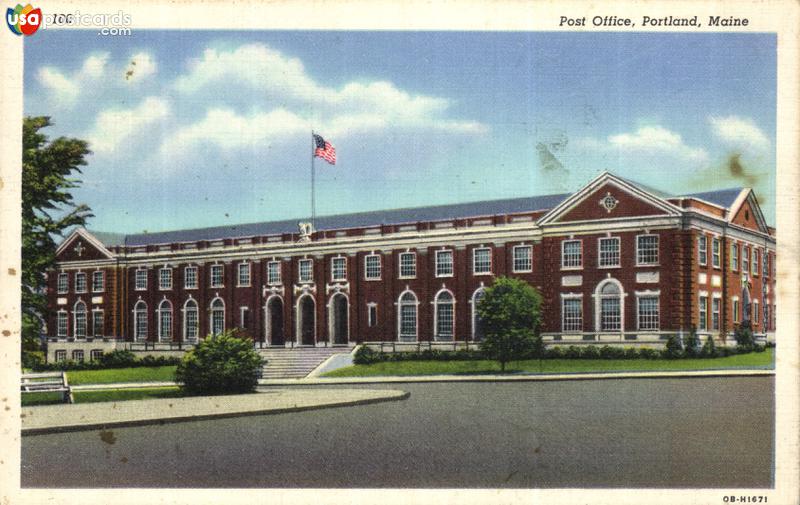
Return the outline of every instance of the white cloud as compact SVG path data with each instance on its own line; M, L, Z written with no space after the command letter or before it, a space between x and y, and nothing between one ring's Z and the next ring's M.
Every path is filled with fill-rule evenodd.
M77 98L80 92L80 87L76 81L66 76L58 70L51 67L41 67L37 74L37 78L41 86L48 90L53 98L55 103L65 106L69 106L73 104Z
M167 101L158 97L146 97L137 107L129 109L108 109L99 113L92 131L88 135L91 149L97 153L105 154L115 152L124 141L130 141L136 135L144 131L149 127L164 120L170 114L170 107Z
M156 74L157 66L152 56L148 53L142 53L138 53L132 57L129 63L125 74L126 80L133 83L142 81Z
M680 135L660 126L648 126L639 128L636 132L613 135L608 137L609 144L621 151L648 154L656 154L676 156L690 161L703 162L708 159L708 154L703 148L696 148L686 145Z
M752 153L761 153L767 150L771 144L765 133L751 120L746 118L741 118L737 116L729 116L725 117L709 117L709 121L714 135L725 144L733 148L748 151Z

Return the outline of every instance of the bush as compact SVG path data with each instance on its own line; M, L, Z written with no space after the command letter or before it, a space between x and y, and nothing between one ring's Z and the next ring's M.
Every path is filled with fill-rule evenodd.
M356 352L353 358L353 363L361 365L370 364L379 361L378 353L366 345L362 345Z
M232 394L254 392L262 366L262 359L253 348L250 340L237 337L233 331L227 331L217 336L210 336L186 354L178 365L175 377L185 392L192 395L211 394Z
M623 359L625 356L625 350L622 348L605 345L599 349L599 354L602 359Z
M685 353L687 357L697 357L700 353L701 349L700 340L697 334L696 329L694 326L690 329L689 333L684 342L685 344Z
M719 354L714 342L713 336L709 335L706 341L701 348L700 355L705 358L713 358L718 356Z
M670 335L667 340L665 348L663 352L663 357L667 359L675 359L683 357L684 350L683 349L683 345L679 336L677 335Z
M135 354L128 350L115 350L111 352L103 354L99 360L98 360L100 364L107 368L120 368L134 366L133 364L137 361Z
M45 364L45 357L44 352L40 351L33 351L23 350L22 353L21 358L22 368L37 369Z
M632 347L629 347L624 349L624 359L635 359L639 358L639 352L636 348Z
M562 359L564 356L564 352L561 346L556 346L548 349L545 354L546 358L551 359Z
M564 353L564 357L568 359L577 359L581 357L581 349L578 347L574 345L570 345L566 350Z
M735 329L734 334L737 344L737 346L745 350L744 352L751 352L755 344L755 343L751 326L749 321L744 321Z
M660 358L660 354L657 350L649 348L641 348L638 353L641 359L656 359Z
M600 352L595 345L586 345L581 351L580 357L583 359L600 359Z

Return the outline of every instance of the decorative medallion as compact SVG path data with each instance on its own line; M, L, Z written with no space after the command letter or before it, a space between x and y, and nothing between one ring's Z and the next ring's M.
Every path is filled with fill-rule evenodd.
M600 206L606 209L607 213L611 213L616 207L619 203L617 199L608 192L607 191L607 195L600 200L599 203Z
M312 223L308 222L300 222L298 224L300 237L299 240L301 242L307 242L311 241L311 236L314 231L313 228Z

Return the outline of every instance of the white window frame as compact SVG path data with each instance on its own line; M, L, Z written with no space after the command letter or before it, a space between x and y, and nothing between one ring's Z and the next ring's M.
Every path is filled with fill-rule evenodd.
M148 321L147 304L142 300L138 300L134 306L133 311L134 340L138 342L147 340L148 334ZM143 325L140 325L139 315L144 314Z
M368 281L373 281L382 279L381 278L382 269L381 254L371 253L364 256L364 279ZM376 264L370 265L370 260L377 261L377 276L374 271ZM372 267L373 272L369 272Z
M712 297L711 306L711 331L719 331L722 325L721 316L722 299L720 294L714 293ZM716 316L716 322L714 321Z
M158 272L158 282L159 290L163 291L166 290L171 290L173 285L173 277L172 268L168 267L161 267Z
M741 267L742 273L750 273L750 247L743 244L742 249L742 256Z
M190 297L185 302L182 309L182 315L183 323L182 330L183 340L187 342L195 342L199 338L200 332L200 328L199 324L200 320L199 309L199 305L196 300ZM194 323L195 335L189 335L189 320L188 315L190 311L194 311ZM191 302L192 309L189 308Z
M57 313L57 337L62 337L66 338L68 336L69 316L66 310L61 309Z
M512 273L527 273L532 272L532 245L521 244L513 247L512 250ZM527 264L527 268L518 268L518 260ZM527 251L526 256L521 258L518 257L518 251Z
M101 359L104 353L102 349L93 349L91 350L90 351L90 361L97 361Z
M251 276L252 270L250 262L242 262L237 264L237 287L250 287L252 280ZM246 268L246 279L244 279L247 282L243 282L243 272L243 268Z
M194 265L184 267L184 289L198 289L198 285L199 271L198 267ZM193 283L189 283L190 276L188 272L193 272Z
M377 326L378 322L378 317L377 304L373 302L369 302L371 303L367 303L368 327L373 327Z
M578 334L583 332L584 325L583 302L583 294L570 293L568 294L561 294L561 331L565 334ZM573 317L568 328L566 314L566 301L574 301L577 300L580 310L578 328L573 327L576 322Z
M87 277L85 272L78 271L74 275L75 293L87 293L88 291ZM81 281L82 279L82 290L80 286Z
M398 296L397 303L398 316L397 317L397 329L398 341L407 342L415 342L418 340L419 316L419 299L413 291L407 289ZM413 335L409 333L403 333L403 306L414 306L414 331ZM409 300L403 301L403 298L406 294L410 294L414 300L409 302Z
M105 324L104 309L92 309L92 337L100 337L104 336L105 330L104 324ZM100 325L101 327L99 333L97 326L97 315L101 316L100 317Z
M219 335L225 331L226 324L225 319L225 313L226 309L224 300L220 297L216 297L210 302L209 307L209 334L213 336ZM215 331L214 320L215 314L220 313L221 311L221 326L220 331ZM222 306L215 306L215 304L218 300Z
M209 284L211 288L224 288L224 264L211 264L209 270ZM219 271L219 283L215 283L215 272Z
M636 292L636 299L637 305L636 309L637 331L646 332L655 332L660 331L660 291L650 291L646 292ZM655 312L656 322L655 327L648 326L644 327L642 320L642 305L641 303L643 299L655 299Z
M660 236L657 234L641 234L636 236L636 266L658 266L660 261ZM655 238L655 259L651 261L642 261L642 253L647 251L643 251L639 241L649 238Z
M86 305L83 301L79 300L73 305L73 337L76 339L82 339L86 338L87 334L88 326L88 309ZM78 317L81 313L83 317L83 331L80 335L78 329L79 331ZM78 308L79 304L83 307L83 311L79 311Z
M248 327L244 324L248 321L245 321L246 315L247 314L249 314L249 307L247 306L240 306L240 315L239 328L245 329Z
M752 271L751 273L754 278L760 275L760 249L754 246L752 253Z
M732 243L730 248L731 260L731 264L730 266L732 271L739 271L739 245L736 243Z
M595 328L597 333L607 333L620 334L624 332L625 326L625 299L626 295L622 283L616 279L610 277L600 281L596 286L594 295L595 301ZM603 299L613 299L615 296L618 300L619 318L619 329L603 329ZM618 291L616 295L603 294L602 290L605 285L609 283L615 285Z
M740 301L738 297L734 296L731 301L732 313L732 323L740 323L740 312L741 308L740 305Z
M473 263L473 275L492 275L492 249L489 247L478 247L473 249ZM485 266L486 270L478 270L478 253L486 253L488 257L488 265L481 264L482 269Z
M764 278L769 277L770 273L770 266L769 268L770 261L769 259L770 255L768 249L764 249L764 252L762 256L762 273Z
M83 362L85 358L85 355L84 350L80 349L74 349L72 352L72 361L77 362Z
M417 273L416 264L416 253L411 251L400 252L398 257L399 267L398 278L403 279L411 279L416 278L416 271ZM410 268L412 272L409 275L408 273L404 274L404 258L411 258L410 264L405 265L406 268Z
M446 342L454 341L456 337L456 317L455 306L456 300L454 295L450 290L443 288L436 293L434 297L434 341L448 341ZM451 316L451 333L447 339L441 339L439 331L440 305L445 305L447 304L451 305L452 309ZM443 293L448 293L450 296L450 302L440 302L439 299Z
M281 278L281 261L268 261L267 264L267 285L280 285L282 281Z
M712 267L716 269L721 269L721 240L717 237L712 237Z
M173 339L174 315L172 303L168 299L163 299L159 304L156 311L157 331L158 342L171 342ZM168 317L169 326L167 325L168 335L165 335L164 328L164 320L165 316Z
M146 268L137 268L134 273L134 291L146 291L147 289L148 272Z
M709 331L708 316L709 310L708 299L709 297L705 294L700 294L698 297L698 330L703 331Z
M751 312L752 316L752 322L754 325L759 324L759 308L760 304L758 299L753 299L751 303L752 304L752 308Z
M702 266L707 266L708 248L708 242L706 234L701 234L698 238L698 264Z
M92 293L103 293L105 290L105 272L102 270L97 270L92 273ZM98 287L98 278L99 280L99 290Z
M347 280L347 258L342 256L338 256L331 258L331 282L342 282Z
M583 270L583 239L566 239L561 241L561 270ZM566 250L567 244L578 243L578 251L577 255L578 261L577 265L568 264ZM569 259L574 258L572 254Z
M69 292L69 276L67 272L59 273L57 280L57 294L65 294Z
M597 242L598 246L597 248L598 252L597 261L598 259L598 268L602 269L619 268L621 265L621 241L620 237L599 237ZM612 264L603 264L603 242L616 243L616 263ZM612 251L606 254L613 254L613 251Z
M67 360L67 352L65 349L55 350L54 357L56 362L63 362Z
M305 258L298 261L298 282L302 284L308 284L313 282L313 260ZM307 271L307 276L304 276L304 266L308 266Z
M451 249L443 249L435 251L435 277L440 278L454 277L454 251ZM440 257L449 255L449 272L444 272L440 273L440 266L444 271L444 267L448 264L441 261Z

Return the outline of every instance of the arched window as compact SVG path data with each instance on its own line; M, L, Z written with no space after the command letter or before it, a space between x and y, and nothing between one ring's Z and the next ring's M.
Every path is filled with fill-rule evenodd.
M172 304L166 299L159 304L157 311L158 315L158 333L159 341L165 341L167 342L172 340L172 320L173 322Z
M212 335L218 335L225 331L225 308L224 303L221 298L216 298L211 302L210 311L210 326Z
M190 297L185 303L183 313L183 332L184 340L188 342L194 342L197 340L199 331L198 326L198 306L195 300Z
M609 279L600 284L596 292L596 309L598 312L598 331L610 331L617 332L622 331L622 292L619 284L616 280Z
M86 336L87 315L85 302L79 301L74 305L74 326L73 324L75 338L85 338Z
M134 310L134 335L136 341L146 341L148 331L147 324L147 304L141 300L136 303Z
M399 340L404 341L417 341L418 299L412 291L406 291L399 296L398 305Z
M434 305L435 319L435 340L453 340L454 336L454 299L452 293L446 290L442 290L436 296Z
M472 299L472 336L473 340L479 341L483 339L484 333L483 325L477 311L478 304L485 294L485 289L481 287L474 292Z

